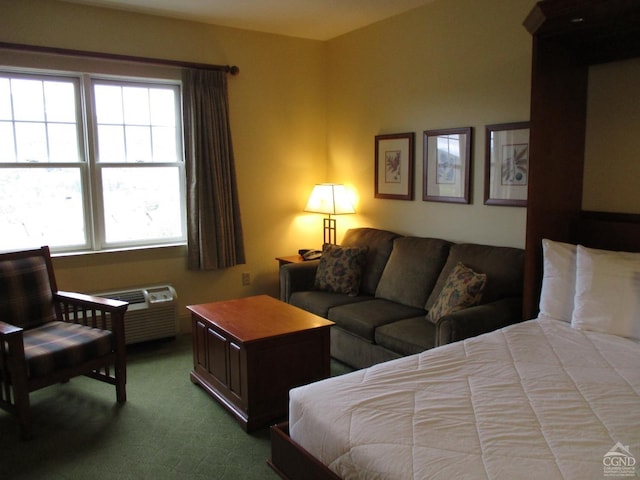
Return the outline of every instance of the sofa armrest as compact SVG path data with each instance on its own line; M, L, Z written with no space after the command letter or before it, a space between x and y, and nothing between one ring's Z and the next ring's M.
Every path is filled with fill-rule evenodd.
M436 324L436 347L485 333L522 321L522 297L509 297L485 304L467 308L441 317Z
M293 263L282 265L279 270L280 288L280 300L288 303L292 293L298 291L305 291L313 289L316 271L320 261L318 260L314 260L297 263Z

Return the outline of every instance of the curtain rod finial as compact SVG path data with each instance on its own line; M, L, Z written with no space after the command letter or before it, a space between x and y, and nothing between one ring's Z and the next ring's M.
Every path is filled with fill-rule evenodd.
M230 66L229 67L229 73L234 76L239 74L239 67L234 65Z

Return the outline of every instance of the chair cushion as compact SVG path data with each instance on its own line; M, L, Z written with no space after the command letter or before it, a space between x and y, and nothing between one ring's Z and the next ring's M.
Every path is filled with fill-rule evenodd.
M39 256L0 261L0 319L9 324L26 329L38 326L55 319L55 313L53 307L53 300L46 263L43 257Z
M395 321L416 316L422 316L423 320L427 312L423 310L382 299L374 299L369 301L334 307L329 310L328 319L335 322L337 326L372 343L374 342L374 335L376 328Z
M433 289L439 274L446 261L451 243L442 239L410 237L395 238L392 251L375 293L376 297L381 298L417 308L423 309L429 294Z
M401 235L389 231L366 227L350 229L346 232L342 242L342 246L364 246L368 247L367 259L362 278L360 289L361 293L369 295L374 295L381 276L393 247L393 240Z
M445 315L476 305L480 302L486 281L486 274L479 274L459 262L449 276L435 303L427 315L427 319L436 324L440 318Z
M24 331L25 357L27 361L28 377L33 378L45 375L59 369L81 364L91 359L103 356L111 352L114 347L114 337L111 331L98 329L81 325L57 321L53 321L38 327Z
M327 244L323 247L323 252L315 275L314 288L318 290L336 293L343 293L356 296L359 292L362 274L366 260L367 247L343 247L335 245Z

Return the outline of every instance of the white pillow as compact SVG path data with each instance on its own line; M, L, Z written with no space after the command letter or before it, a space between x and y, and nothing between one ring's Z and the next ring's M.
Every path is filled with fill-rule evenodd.
M597 331L640 340L640 253L618 252L599 250L578 246L577 255L577 270L575 303L572 321L572 326L579 329Z
M549 317L571 323L574 305L576 275L576 245L553 241L548 239L542 239L543 253L543 264L544 268L540 301L539 305L540 313Z

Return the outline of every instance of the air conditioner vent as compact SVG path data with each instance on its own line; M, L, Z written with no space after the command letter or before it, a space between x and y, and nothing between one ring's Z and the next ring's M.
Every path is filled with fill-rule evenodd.
M131 304L145 303L145 296L143 290L139 289L140 290L135 290L115 292L107 293L100 295L102 297L121 301L125 301Z
M177 296L174 288L169 285L143 287L136 289L115 291L96 293L97 296L129 302L129 306L125 316L125 342L129 344L176 336L177 326Z

